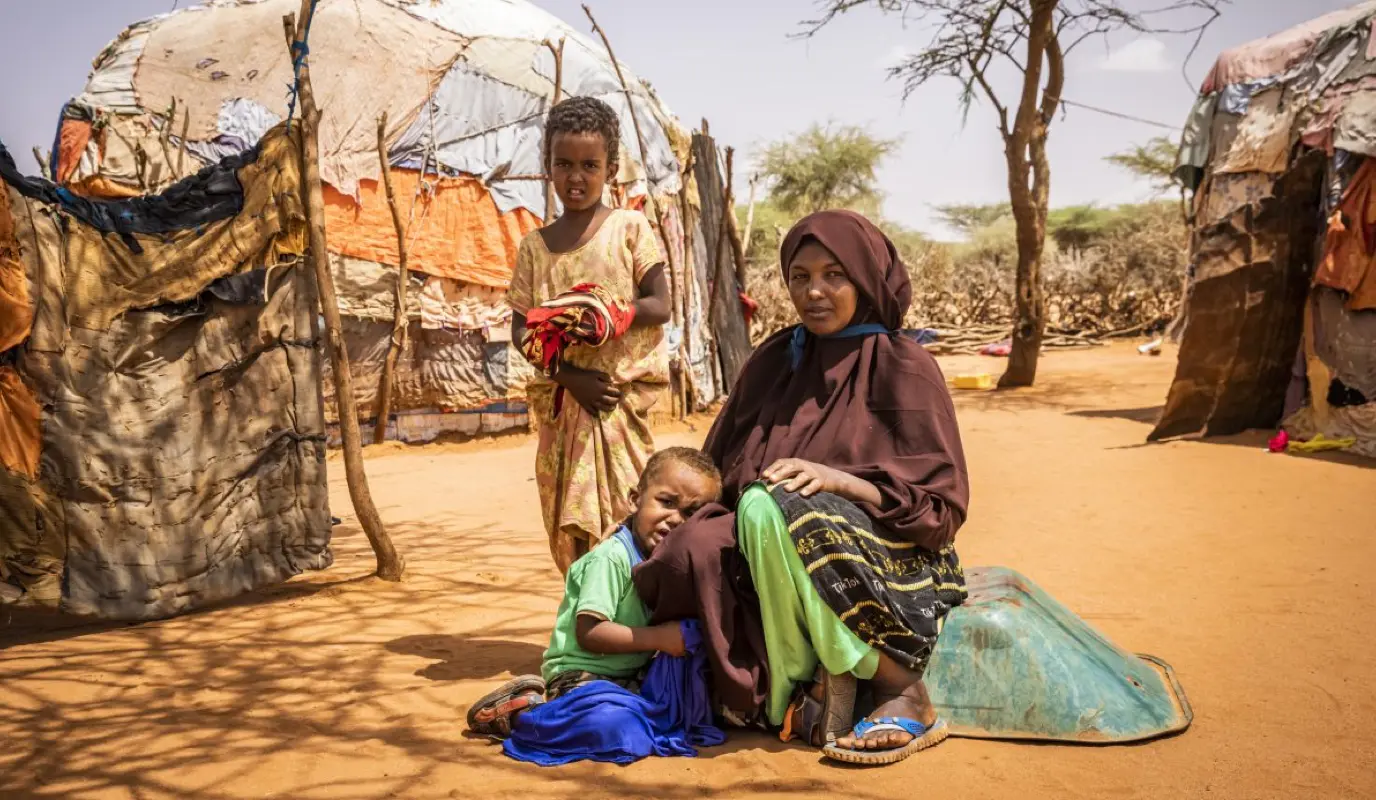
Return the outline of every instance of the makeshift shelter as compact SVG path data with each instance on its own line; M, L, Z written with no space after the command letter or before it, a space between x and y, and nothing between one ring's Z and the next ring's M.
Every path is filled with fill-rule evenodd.
M1153 440L1189 434L1224 435L1247 429L1284 427L1295 448L1341 447L1376 458L1376 169L1376 3L1367 2L1222 54L1209 74L1185 128L1177 174L1194 193L1190 280L1179 366Z
M280 126L268 132L257 146L208 167L158 195L99 202L79 198L45 180L23 177L0 144L0 594L0 602L112 619L167 617L331 564L318 306L313 275L303 264L307 242L297 141Z
M725 382L707 309L717 273L724 273L718 218L703 215L692 164L693 136L676 121L648 86L623 67L630 90L626 92L604 47L524 0L320 0L310 32L312 73L321 119L321 173L326 185L327 234L363 422L374 417L379 376L391 338L398 246L387 201L379 185L377 119L386 112L385 142L398 200L408 228L409 338L396 366L393 437L425 440L442 431L476 432L524 424L524 388L531 372L511 345L504 295L519 241L548 216L541 145L545 115L554 96L592 96L605 100L622 116L621 171L608 199L624 207L643 207L652 192L674 271L675 315L668 338L676 380L686 380L693 407L704 408L721 394ZM118 196L159 188L221 157L240 153L289 112L290 63L280 18L299 9L299 0L214 0L132 25L98 57L85 91L65 107L54 147L53 178L81 195ZM731 338L732 353L749 347L743 336Z

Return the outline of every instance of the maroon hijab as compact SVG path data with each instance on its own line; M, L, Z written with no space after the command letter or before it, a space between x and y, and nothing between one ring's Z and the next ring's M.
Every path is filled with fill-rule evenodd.
M876 484L885 500L880 507L862 506L876 523L902 538L935 551L952 542L967 513L968 476L951 398L936 361L917 343L897 333L912 301L910 278L891 241L866 218L848 211L827 211L804 218L787 234L780 252L785 270L802 244L814 239L836 257L862 297L853 324L871 318L894 333L825 340L808 334L800 367L788 369L792 329L768 339L750 360L703 447L722 469L728 504L768 467L780 458L799 458L839 469Z
M951 399L936 361L919 345L898 333L911 301L910 279L891 241L866 218L848 211L827 211L804 218L788 233L780 252L785 272L801 245L813 240L830 250L857 288L861 299L853 323L878 322L891 332L848 338L821 338L805 334L801 364L793 369L791 350L795 329L784 330L763 343L749 361L703 446L724 473L723 502L730 508L767 467L780 458L800 458L839 469L876 484L884 501L879 505L860 505L879 527L933 551L951 543L964 520L968 503L968 477ZM757 708L767 693L768 681L762 625L748 567L736 546L734 515L721 505L705 509L671 535L632 575L638 592L657 622L693 617L700 619L720 698L731 709L747 713Z

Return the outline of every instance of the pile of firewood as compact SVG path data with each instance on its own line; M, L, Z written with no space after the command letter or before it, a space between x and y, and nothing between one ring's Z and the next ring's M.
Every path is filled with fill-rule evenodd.
M1009 327L1004 325L977 325L955 328L935 328L936 340L924 346L934 355L977 355L988 346L1008 341L1010 332ZM1049 328L1044 335L1043 349L1070 349L1098 347L1105 344L1101 337L1091 334Z

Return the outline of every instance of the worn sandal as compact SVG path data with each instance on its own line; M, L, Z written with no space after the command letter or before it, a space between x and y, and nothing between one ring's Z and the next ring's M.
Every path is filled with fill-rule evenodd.
M818 671L824 697L821 723L823 736L822 744L830 744L850 730L855 719L855 711L859 683L855 676L849 673L834 675L819 667Z
M811 696L805 687L799 686L788 708L780 736L782 741L786 742L796 737L802 739L812 746L821 747L833 743L837 737L851 730L858 685L857 680L851 674L833 675L819 667L816 680L821 686L824 700L820 702ZM801 730L793 730L793 722L795 715L801 716Z
M860 739L871 733L894 732L906 732L914 738L902 747L880 750L856 750L840 747L833 742L823 748L824 757L850 764L876 766L897 763L916 753L936 745L948 737L949 730L944 720L939 719L928 727L915 720L901 717L882 717L874 720L863 720L855 725L851 733L854 738Z
M479 734L503 738L510 736L512 718L518 712L543 703L545 687L544 680L537 676L521 676L507 682L475 703L468 711L467 722L469 730Z

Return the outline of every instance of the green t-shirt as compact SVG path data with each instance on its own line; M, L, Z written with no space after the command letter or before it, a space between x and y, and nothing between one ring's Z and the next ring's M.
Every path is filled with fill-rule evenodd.
M582 671L615 678L633 677L652 657L652 653L612 654L594 654L579 646L576 634L577 616L587 614L630 627L646 627L649 623L649 612L635 591L631 578L632 567L641 560L638 550L633 557L629 548L636 548L628 531L623 528L617 534L608 538L574 563L567 572L565 593L557 614L548 649L544 653L542 671L546 682L563 672Z

